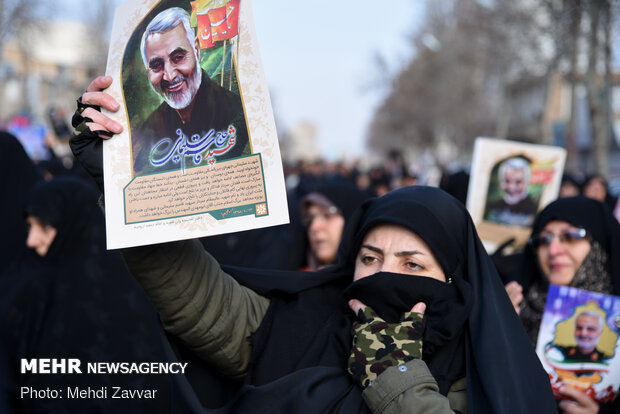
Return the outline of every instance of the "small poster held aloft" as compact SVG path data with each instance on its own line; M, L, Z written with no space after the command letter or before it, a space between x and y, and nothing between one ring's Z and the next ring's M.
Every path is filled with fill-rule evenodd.
M50 159L51 153L49 148L46 143L46 137L47 133L44 126L31 123L30 120L24 117L16 117L8 125L7 131L13 135L19 140L30 159L37 161L47 160Z
M467 200L467 208L470 213L482 240L487 244L498 245L514 237L516 247L525 244L530 233L531 226L538 211L557 198L566 157L566 150L559 147L532 144L489 138L477 138L475 142Z
M142 0L126 2L116 10L108 58L107 73L115 80L107 91L122 105L117 113L105 113L123 125L124 133L104 143L104 172L107 236L108 248L118 248L214 235L288 223L288 211L280 152L267 84L263 74L253 22L250 0Z
M602 294L564 286L550 285L537 342L536 351L550 379L556 398L562 398L557 391L564 384L580 390L599 402L608 402L614 400L620 386L620 359L619 353L620 319L620 297Z

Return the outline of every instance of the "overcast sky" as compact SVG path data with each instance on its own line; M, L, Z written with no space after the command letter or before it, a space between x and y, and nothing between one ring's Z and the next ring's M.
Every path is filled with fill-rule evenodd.
M374 58L378 53L385 59L391 71L399 69L413 54L408 38L421 16L421 0L399 0L386 3L368 0L344 1L317 0L304 2L275 0L254 0L253 5L256 29L264 67L278 121L286 128L299 121L312 121L317 123L321 152L328 157L338 157L344 154L358 155L364 151L363 140L374 110L387 90L378 86L386 83Z

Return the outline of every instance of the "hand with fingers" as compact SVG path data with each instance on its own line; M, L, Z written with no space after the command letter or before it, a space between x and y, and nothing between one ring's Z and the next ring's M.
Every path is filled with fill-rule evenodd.
M580 390L567 386L562 386L559 390L560 395L568 399L563 399L558 405L562 413L571 414L595 414L599 412L599 405L596 401Z
M91 82L86 91L77 101L77 109L72 118L72 125L75 129L70 140L70 147L75 157L96 182L99 187L103 192L103 154L102 139L107 139L123 131L122 125L102 113L101 108L114 112L118 111L121 105L111 96L103 91L112 84L112 76L100 76Z
M521 313L520 312L520 305L523 300L523 288L517 281L512 281L505 285L505 289L517 314Z
M354 299L349 302L349 306L358 316L359 321L354 322L352 327L353 343L348 365L348 370L355 380L364 388L377 378L384 370L392 366L399 366L415 358L422 359L422 337L423 327L422 320L426 305L421 302L415 305L410 312L405 312L398 323L388 323L378 316L375 311L358 300Z

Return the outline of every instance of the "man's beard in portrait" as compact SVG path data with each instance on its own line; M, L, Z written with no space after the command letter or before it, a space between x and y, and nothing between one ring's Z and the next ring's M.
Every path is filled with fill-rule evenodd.
M182 74L180 74L170 81L162 80L159 85L155 86L152 85L154 90L164 99L169 106L176 110L185 108L191 103L201 84L201 78L202 72L198 56L195 55L196 63L194 72L188 77ZM166 86L176 84L184 81L187 83L187 88L185 91L177 92L169 92Z
M576 338L576 340L577 346L581 349L588 349L596 346L598 342L599 338L599 336L598 336L591 338L592 337L588 337Z
M512 194L505 193L504 198L504 200L507 204L512 205L516 204L523 200L527 197L527 188L525 191L515 194L510 195Z

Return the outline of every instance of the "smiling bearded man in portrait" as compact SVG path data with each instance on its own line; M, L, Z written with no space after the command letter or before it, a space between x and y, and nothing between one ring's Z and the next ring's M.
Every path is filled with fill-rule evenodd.
M145 30L141 41L140 50L151 88L163 101L142 123L132 130L132 150L134 175L182 169L185 162L192 165L234 158L251 153L241 97L212 81L200 65L200 51L198 41L190 24L190 16L183 8L174 7L165 10L154 17ZM199 148L195 154L187 151L191 148ZM178 149L184 143L188 149Z

